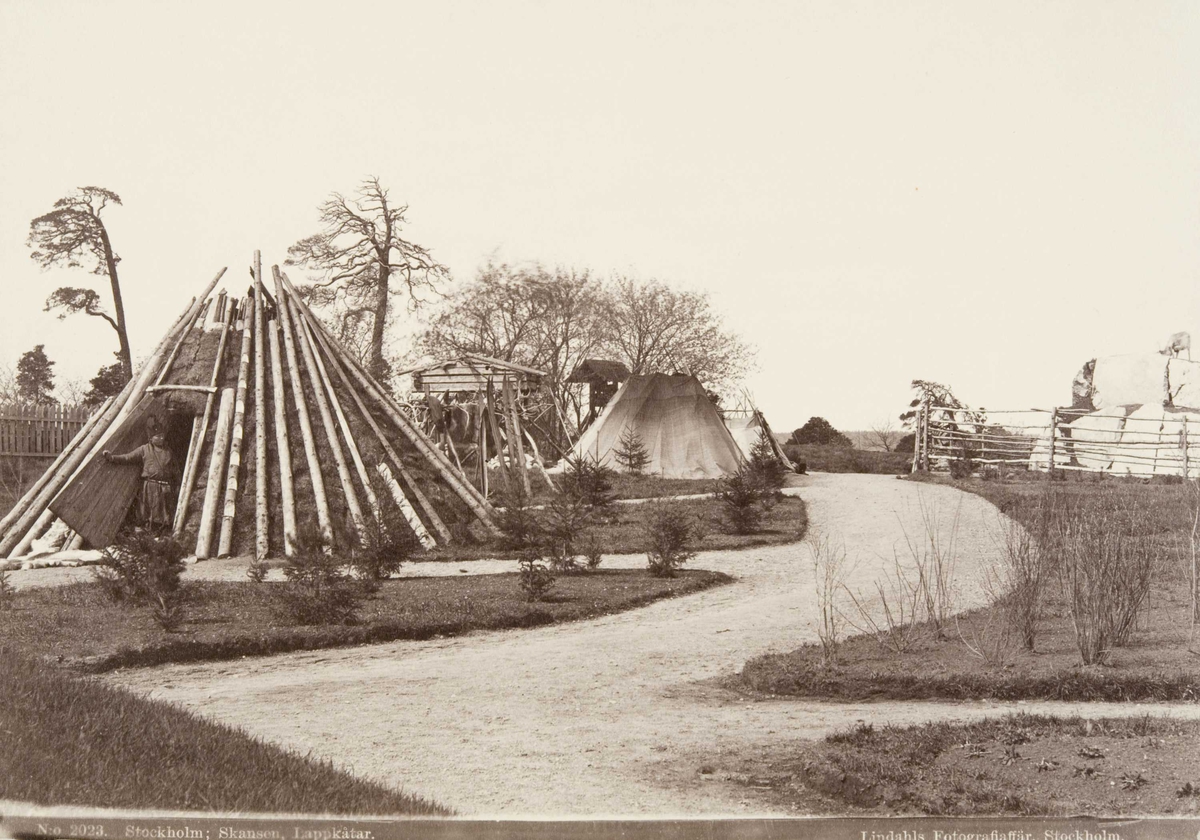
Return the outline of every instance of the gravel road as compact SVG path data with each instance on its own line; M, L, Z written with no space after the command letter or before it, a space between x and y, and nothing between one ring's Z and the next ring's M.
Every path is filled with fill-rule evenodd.
M529 630L481 633L455 638L116 672L108 681L172 702L300 752L327 758L356 774L433 798L464 815L506 817L637 817L767 815L774 813L743 786L697 770L703 763L719 767L721 754L786 738L818 737L856 721L905 723L936 719L965 720L1012 710L1077 712L1099 716L1127 711L1123 706L1039 703L867 703L850 705L790 700L748 701L713 686L711 679L738 671L746 659L769 650L786 650L814 638L814 587L809 552L800 545L701 554L689 565L733 573L736 583L601 619ZM845 544L854 567L851 587L867 590L909 538L923 539L926 518L937 521L942 541L956 536L961 607L976 602L978 569L997 558L998 513L983 500L950 488L918 484L881 476L814 474L789 491L805 498L813 528ZM441 574L508 569L508 565L482 561L470 564L439 564ZM1198 716L1200 709L1144 705L1137 709ZM642 557L608 558L604 565L641 565Z

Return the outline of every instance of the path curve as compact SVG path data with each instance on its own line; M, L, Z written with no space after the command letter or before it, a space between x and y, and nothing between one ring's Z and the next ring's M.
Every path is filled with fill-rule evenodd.
M731 572L739 579L730 585L598 619L530 630L478 633L462 637L117 672L105 679L183 706L295 750L330 759L356 774L427 796L465 815L519 817L762 815L775 813L733 782L703 781L696 770L723 754L795 737L818 737L858 719L895 723L974 718L1018 708L1030 711L1063 710L1065 704L935 703L834 704L799 700L749 701L699 682L739 670L747 658L771 650L787 650L815 638L813 576L806 547L793 545L701 553L690 566ZM881 476L817 474L801 480L797 491L806 502L813 528L845 542L855 568L852 587L866 590L904 544L905 535L921 538L924 509L938 520L945 540L956 517L960 581L969 584L980 565L996 559L998 512L981 498L945 487L918 484ZM1099 715L1120 713L1120 706L1072 704L1068 711ZM960 602L964 607L980 597L964 584ZM619 565L645 562L632 556Z

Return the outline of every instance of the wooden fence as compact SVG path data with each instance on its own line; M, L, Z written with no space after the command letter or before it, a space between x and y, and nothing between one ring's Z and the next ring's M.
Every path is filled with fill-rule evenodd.
M1052 469L1150 477L1164 475L1192 478L1200 471L1200 426L1194 413L1150 406L1127 407L1091 412L1070 409L997 411L925 404L919 407L915 425L913 471L961 468L970 471L989 466L1041 471Z
M65 407L53 404L33 405L0 405L0 458L52 458L58 455L81 429L90 413L81 407Z

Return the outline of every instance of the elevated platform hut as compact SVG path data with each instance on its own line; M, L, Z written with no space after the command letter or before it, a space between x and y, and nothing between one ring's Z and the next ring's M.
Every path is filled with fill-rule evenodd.
M618 361L587 359L580 363L567 379L568 384L585 385L587 389L588 411L584 418L578 418L581 432L592 424L620 387L631 375L627 367Z
M413 384L411 402L421 417L423 429L462 470L485 497L497 491L509 492L520 491L530 496L538 482L554 487L544 468L543 449L555 439L549 431L560 414L546 384L547 372L479 354L465 353L458 357L401 371L399 375L411 375Z

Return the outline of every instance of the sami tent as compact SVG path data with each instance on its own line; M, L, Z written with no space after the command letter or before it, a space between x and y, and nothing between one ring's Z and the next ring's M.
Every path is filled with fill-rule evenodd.
M741 451L703 387L695 377L684 374L631 375L607 404L598 419L583 434L571 452L575 456L592 457L609 466L618 466L614 454L620 447L620 440L627 428L639 437L650 457L645 472L668 478L716 478L735 473L743 460Z

